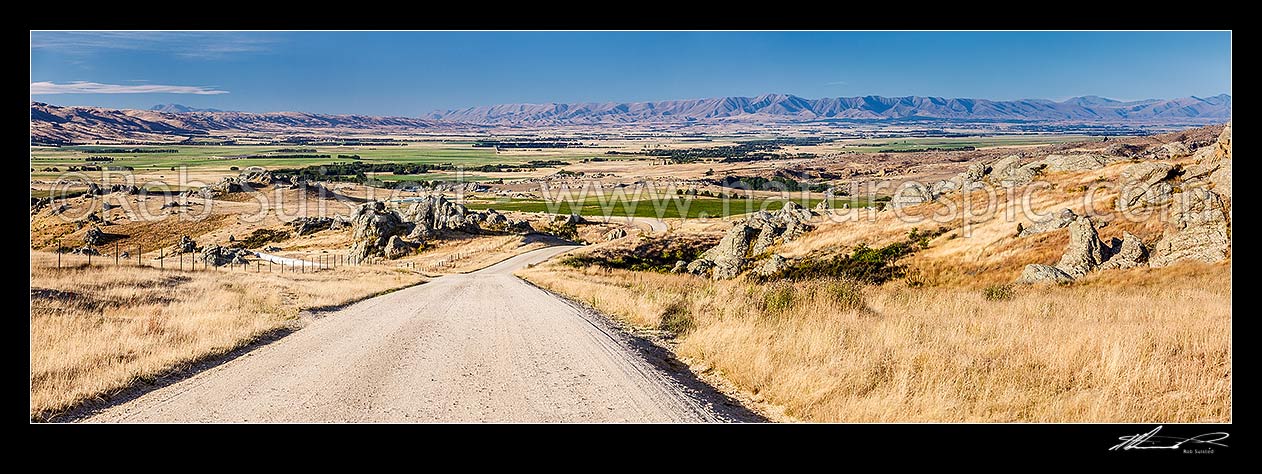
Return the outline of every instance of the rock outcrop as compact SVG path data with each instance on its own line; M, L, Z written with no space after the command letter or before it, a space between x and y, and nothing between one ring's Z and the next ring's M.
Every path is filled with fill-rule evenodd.
M296 235L307 235L324 230L331 229L335 222L333 218L323 217L301 217L291 221L290 225L294 228Z
M898 188L889 202L889 206L894 209L931 202L937 197L931 189L917 182L906 182Z
M236 264L236 265L248 263L245 257L251 253L243 249L235 249L209 244L203 248L198 258L208 266L221 266L231 264Z
M399 214L403 221L413 224L413 228L409 237L415 239L425 239L430 238L442 231L456 231L472 233L479 230L477 222L471 217L470 213L464 205L449 201L443 195L430 195L413 202L410 206L403 210Z
M1070 241L1060 261L1054 266L1075 278L1081 277L1094 269L1106 260L1108 256L1099 238L1093 222L1088 216L1079 216L1069 226Z
M1176 261L1186 259L1210 262L1216 262L1225 259L1230 245L1227 222L1221 198L1213 191L1202 188L1193 188L1184 192L1175 194L1173 200L1174 207L1170 221L1163 236L1153 247L1150 266L1155 267L1166 266Z
M392 235L387 242L382 252L383 256L388 259L397 259L409 255L415 251L417 245L403 240L397 235Z
M1175 169L1174 165L1162 162L1144 162L1127 166L1121 173L1120 182L1121 186L1117 203L1117 208L1123 210L1142 205L1156 205L1165 203L1169 198L1172 187L1167 181Z
M617 228L612 230L605 234L604 240L610 241L623 238L627 236L626 230L622 228Z
M1029 184L1046 165L1037 161L1021 166L1019 156L1013 155L994 162L990 165L991 171L987 177L993 185L1001 187L1008 188Z
M1052 154L1044 158L1040 163L1044 165L1047 172L1059 172L1088 171L1102 168L1118 159L1117 157L1095 154L1080 154L1064 155Z
M88 229L84 236L83 240L85 245L94 246L103 244L105 240L105 234L98 226L93 226Z
M1184 174L1185 187L1200 187L1212 185L1215 192L1221 197L1228 200L1232 198L1231 173L1232 164L1231 155L1231 127L1230 122L1220 134L1216 143L1212 146L1204 147L1196 152L1197 162L1187 168Z
M177 249L179 253L191 253L196 251L197 247L196 242L187 235L182 235L177 245Z
M1126 269L1137 267L1147 263L1149 256L1148 250L1139 238L1129 232L1123 232L1123 238L1119 240L1115 238L1109 249L1109 258L1097 268L1097 270Z
M533 233L536 231L529 222L525 220L516 220L508 223L506 230L511 233L523 235Z
M1030 264L1025 267L1015 283L1024 284L1059 283L1065 283L1073 281L1073 277L1056 267L1048 265L1038 264Z
M1122 240L1114 238L1111 246L1101 242L1092 219L1086 216L1077 216L1068 227L1070 241L1063 255L1055 266L1036 264L1027 265L1017 279L1016 283L1030 284L1035 283L1064 283L1080 278L1093 271L1116 269L1125 269L1143 265L1148 259L1148 250L1138 237L1128 232L1124 232Z
M752 271L756 275L764 277L773 276L788 267L788 260L781 256L773 253L771 256L756 266Z
M761 211L744 220L736 222L715 247L704 252L700 258L688 264L686 268L689 273L698 274L708 274L716 279L732 278L744 271L749 260L766 253L774 244L795 239L810 228L807 222L813 213L790 201L781 209L773 213Z
M1070 209L1064 209L1028 226L1018 225L1017 237L1024 237L1063 228L1068 226L1078 218L1077 214Z
M354 212L351 219L352 239L353 243L347 257L354 261L360 261L370 256L381 256L386 245L392 236L407 233L410 229L395 211L387 209L381 201L373 201L360 205Z

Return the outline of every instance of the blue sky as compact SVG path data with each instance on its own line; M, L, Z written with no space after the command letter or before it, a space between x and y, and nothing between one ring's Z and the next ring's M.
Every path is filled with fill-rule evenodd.
M31 32L31 99L55 104L137 108L166 103L242 111L295 111L417 116L434 110L506 103L637 101L787 93L809 98L874 95L895 96L911 95L1000 99L1034 98L1061 99L1086 94L1128 100L1231 93L1230 32Z

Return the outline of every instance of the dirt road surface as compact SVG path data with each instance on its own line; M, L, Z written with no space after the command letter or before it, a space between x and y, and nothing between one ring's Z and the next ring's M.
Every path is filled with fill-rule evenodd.
M575 247L550 247L529 252L473 273L445 276L426 283L357 303L314 320L304 329L184 379L81 418L85 422L680 422L757 421L758 417L701 383L640 340L612 328L608 322L513 276L513 271Z

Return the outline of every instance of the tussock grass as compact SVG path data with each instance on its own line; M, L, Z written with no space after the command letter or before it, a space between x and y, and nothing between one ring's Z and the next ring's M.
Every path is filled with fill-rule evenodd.
M785 408L787 415L810 421L877 422L1215 422L1231 420L1230 311L1230 265L1189 264L1160 269L1110 272L1087 277L1074 285L1011 293L1007 298L991 298L971 287L908 287L898 282L877 286L833 279L757 284L748 280L714 281L693 276L603 269L576 270L549 264L522 271L522 276L549 289L586 301L614 316L645 327L672 327L686 313L691 326L676 339L681 356L711 365L740 388Z
M291 274L207 271L185 272L133 266L100 266L57 270L54 256L32 251L31 286L31 391L30 416L43 421L90 399L107 396L140 381L152 379L164 373L230 351L294 322L301 309L342 305L370 295L423 281L418 274L382 267L347 267L332 271Z

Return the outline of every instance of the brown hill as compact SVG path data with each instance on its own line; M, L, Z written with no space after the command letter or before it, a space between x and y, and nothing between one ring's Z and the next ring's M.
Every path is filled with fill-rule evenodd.
M174 142L190 137L229 132L291 132L303 130L314 131L359 132L400 132L434 128L435 121L402 117L378 117L358 115L337 115L291 112L261 113L235 112L196 112L174 113L145 110L125 110L75 106L65 107L36 102L31 102L31 143L61 144L100 141L151 141Z

